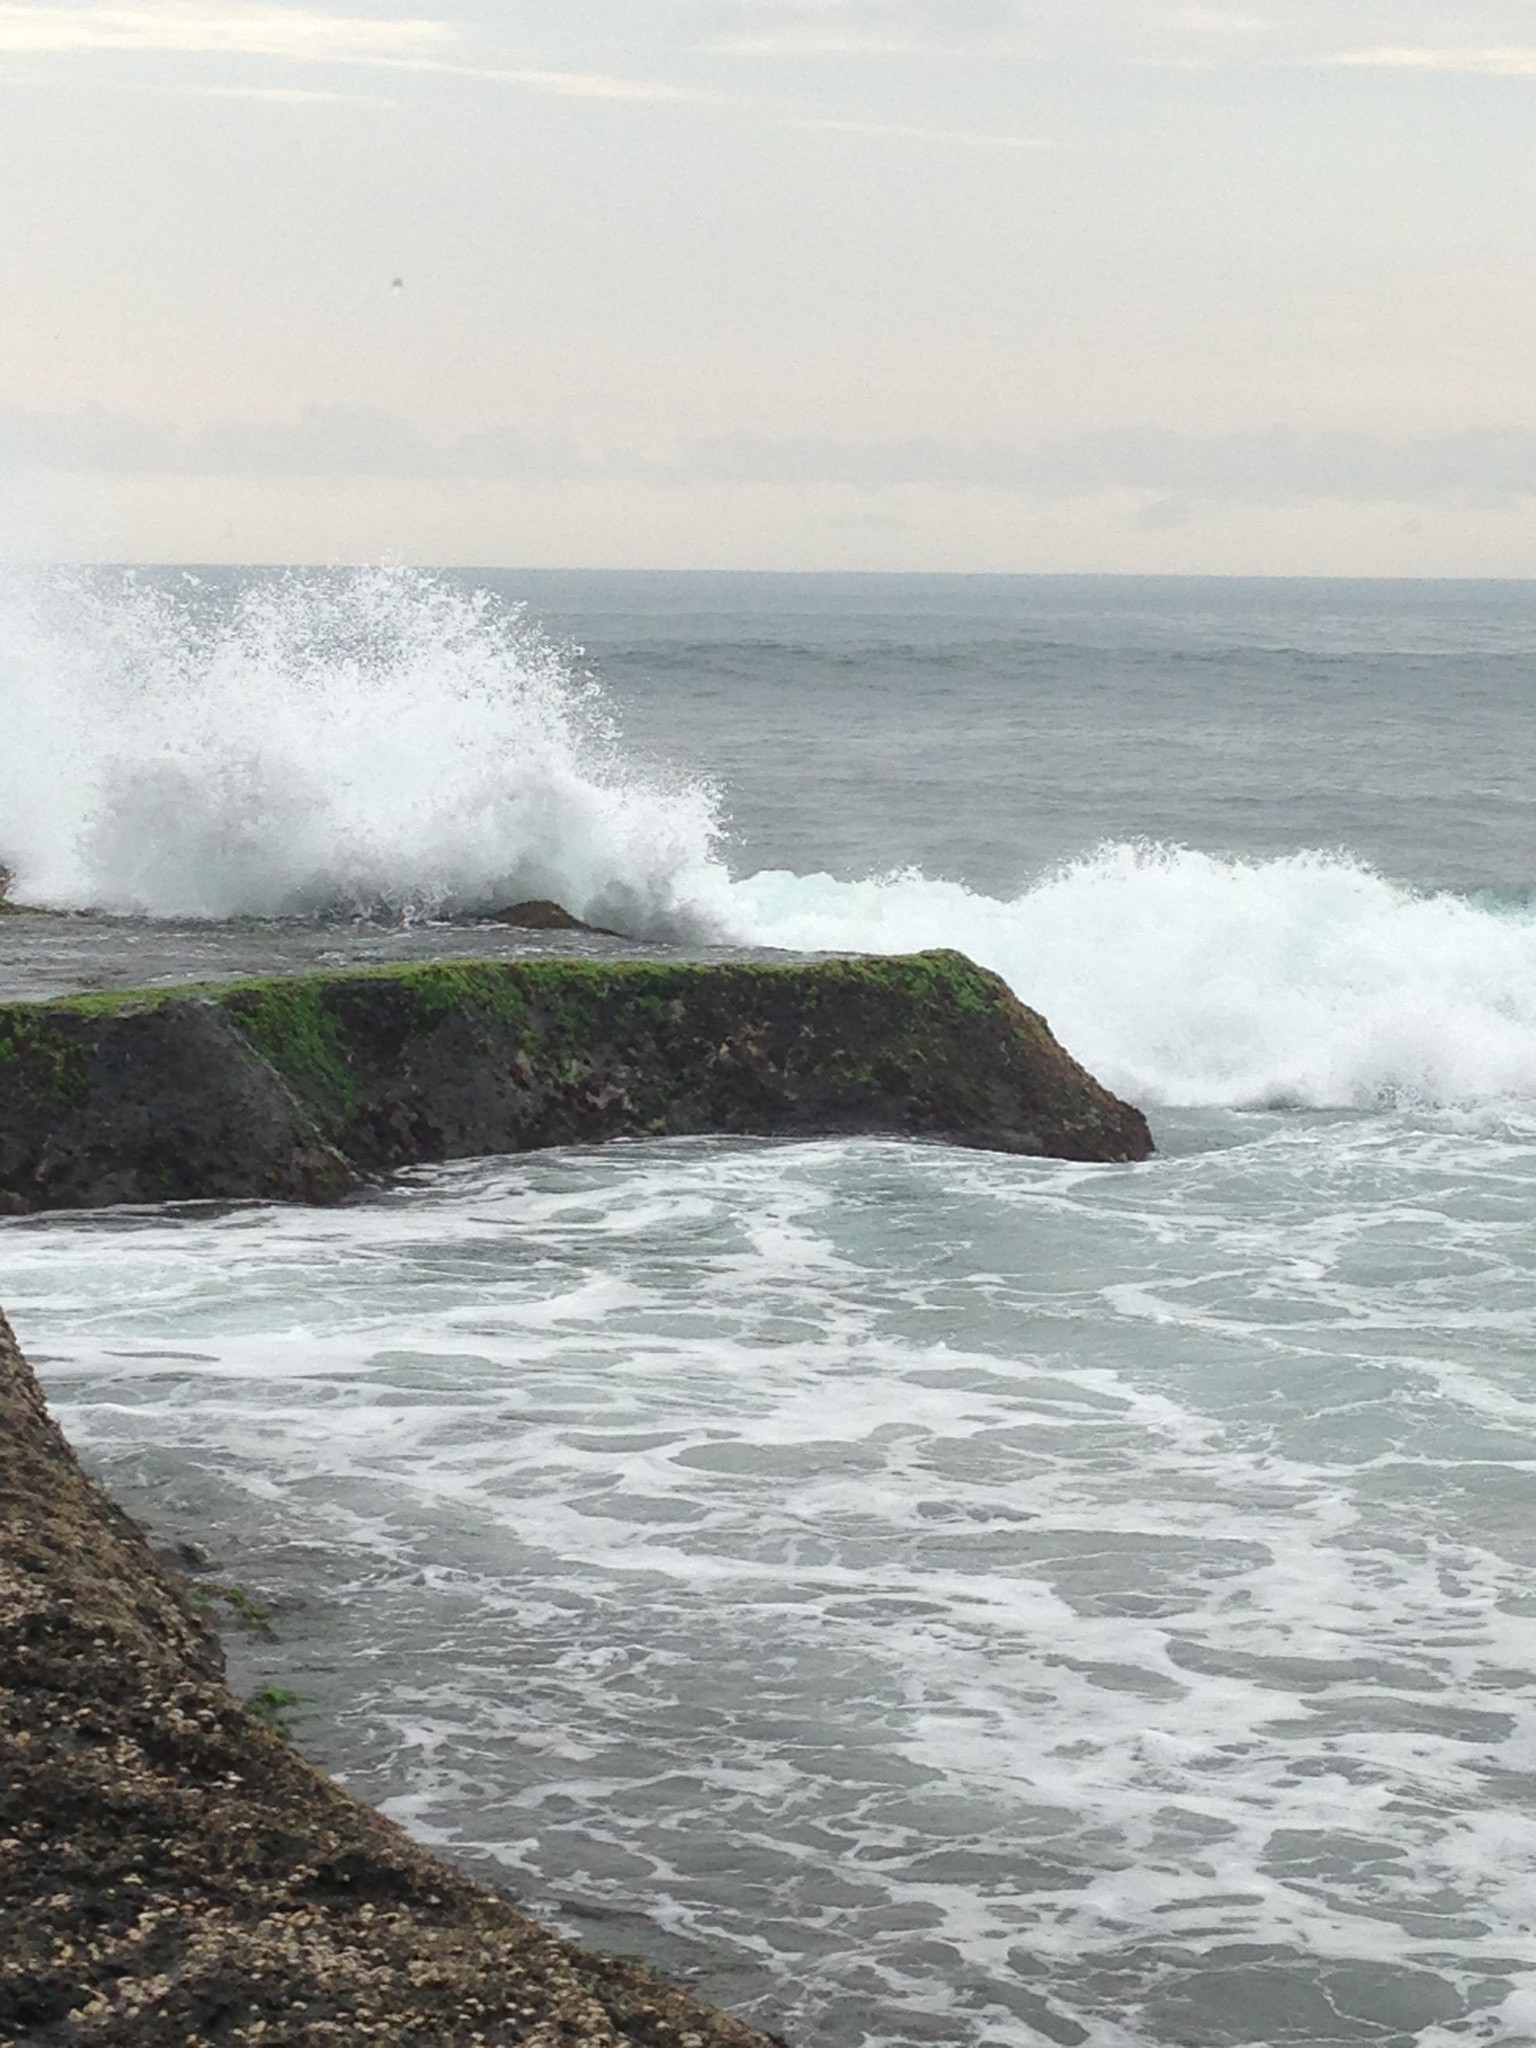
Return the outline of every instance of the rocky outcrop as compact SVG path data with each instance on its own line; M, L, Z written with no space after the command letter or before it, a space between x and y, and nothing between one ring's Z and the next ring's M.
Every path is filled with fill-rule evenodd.
M483 921L500 924L526 930L571 932L602 937L623 937L610 929L589 924L577 918L561 905L549 899L533 899L519 902L490 913Z
M130 1522L82 1472L46 1412L39 1389L0 1316L0 2041L29 2048L421 2048L769 2048L764 2037L623 1962L584 1954L453 1870L315 1771L245 1712L224 1684L218 1643Z
M47 1003L0 1005L0 1200L23 1209L198 1197L332 1199L361 1179L417 1163L577 1142L709 1132L767 1135L882 1133L1081 1160L1139 1160L1152 1149L1144 1118L1093 1081L1001 980L952 952L792 962L530 959L405 965L184 989L89 995Z
M357 1181L355 1172L321 1136L313 1117L217 1003L184 999L86 1015L65 1005L0 1011L0 1201L15 1208L99 1205L197 1195L238 1198L258 1191L275 1198L322 1200L344 1192Z

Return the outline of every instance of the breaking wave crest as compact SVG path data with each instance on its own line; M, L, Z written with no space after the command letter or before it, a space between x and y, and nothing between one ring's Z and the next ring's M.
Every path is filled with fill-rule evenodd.
M40 579L18 589L0 619L0 717L10 738L0 763L0 851L22 900L158 916L282 916L335 912L421 916L483 910L533 897L555 897L578 914L641 934L686 926L700 878L716 865L717 802L707 786L644 771L621 754L601 696L521 614L485 594L416 572L382 569L256 582L217 602L191 577L180 591L127 576Z
M998 972L1049 1019L1060 1039L1111 1087L1147 1105L1366 1107L1389 1101L1430 1106L1536 1095L1536 918L1529 905L1490 908L1449 893L1420 893L1395 884L1346 854L1307 852L1266 860L1225 859L1187 848L1113 844L1060 868L1007 902L909 872L849 885L828 877L758 874L731 891L738 927L762 943L801 947L954 945Z
M163 917L467 914L538 896L637 937L727 940L799 949L895 950L948 944L999 971L1106 1083L1146 1105L1359 1107L1390 1100L1437 1105L1536 1096L1536 916L1529 905L1494 906L1401 887L1342 852L1243 861L1177 847L1111 844L1057 869L1007 901L908 869L859 881L779 871L733 879L724 856L717 792L625 754L598 689L517 610L449 581L409 571L378 570L250 583L235 595L94 576L31 584L0 611L0 853L21 900Z

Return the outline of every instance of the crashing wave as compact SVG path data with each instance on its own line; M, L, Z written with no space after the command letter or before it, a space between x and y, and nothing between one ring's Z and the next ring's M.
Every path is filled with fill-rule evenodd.
M295 574L219 588L87 575L20 584L0 612L0 856L19 899L166 917L472 914L522 899L551 898L587 922L650 938L717 938L800 949L884 951L950 944L1001 973L1109 1087L1147 1105L1360 1107L1389 1099L1441 1104L1536 1096L1536 923L1529 906L1410 891L1337 851L1244 861L1178 847L1114 844L1061 867L1006 901L907 869L856 881L778 871L733 879L724 856L717 792L627 755L598 687L518 610L449 579L403 570Z
M244 584L221 603L192 577L179 589L134 578L66 577L23 585L0 617L0 716L9 738L0 766L0 860L16 869L15 894L25 900L165 917L287 916L336 911L413 917L471 911L523 899L555 898L585 920L644 934L696 923L701 889L717 866L717 798L706 785L644 770L621 754L601 693L521 613L482 593L418 572L379 569L330 575L296 574Z

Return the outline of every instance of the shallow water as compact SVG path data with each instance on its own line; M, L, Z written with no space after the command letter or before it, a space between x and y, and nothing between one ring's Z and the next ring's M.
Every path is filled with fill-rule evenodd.
M31 911L0 917L0 1001L40 1000L99 989L146 988L274 973L338 972L390 962L524 958L785 958L784 951L739 945L708 947L645 943L593 932L531 930L491 920L457 923L428 920L387 924L344 917L203 921Z
M844 2043L1508 2042L1536 2038L1536 1384L1536 1245L1527 1226L1536 1161L1531 1117L1229 1117L1165 1117L1161 1158L1141 1168L1083 1168L884 1143L638 1145L454 1167L339 1212L191 1211L10 1223L0 1233L8 1299L76 1444L162 1530L211 1541L223 1570L276 1600L282 1644L243 1653L242 1673L299 1690L298 1739L425 1837L479 1856L587 1939L644 1950L793 2040Z

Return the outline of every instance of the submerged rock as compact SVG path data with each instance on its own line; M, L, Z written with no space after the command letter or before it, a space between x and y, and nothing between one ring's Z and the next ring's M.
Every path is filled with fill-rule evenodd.
M585 1954L446 1865L306 1764L227 1690L217 1640L135 1526L79 1468L0 1315L0 2041L38 2048L345 2048L365 2041L383 2048L622 2048L767 2048L766 2038L622 1961Z
M29 1209L206 1196L328 1200L368 1177L424 1162L631 1136L890 1134L1077 1160L1140 1160L1152 1150L1145 1119L1086 1074L1000 979L950 951L907 956L782 962L531 959L442 962L0 1006L0 1198Z
M564 931L596 936L617 938L625 936L607 928L593 926L577 918L558 903L547 899L535 899L520 902L490 913L486 921L522 929L545 931Z

